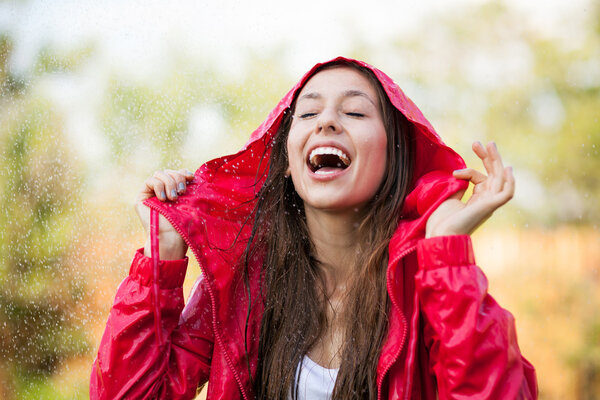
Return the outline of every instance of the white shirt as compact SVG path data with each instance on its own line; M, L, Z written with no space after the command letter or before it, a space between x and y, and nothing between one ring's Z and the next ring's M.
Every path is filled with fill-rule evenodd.
M339 369L331 369L325 368L312 361L306 354L303 359L301 371L299 367L296 374L298 389L298 400L329 400L331 397ZM293 399L290 393L288 399ZM298 373L300 375L298 380Z

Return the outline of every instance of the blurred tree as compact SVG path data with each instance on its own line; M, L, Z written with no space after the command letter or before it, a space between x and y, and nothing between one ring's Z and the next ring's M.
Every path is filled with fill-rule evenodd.
M529 80L526 85L499 88L490 98L490 106L487 116L490 137L506 137L506 143L520 165L534 172L545 188L544 199L533 206L542 206L543 214L536 214L538 222L543 215L545 225L554 225L558 223L569 223L598 225L600 221L600 211L597 200L600 195L600 121L598 117L600 106L600 55L597 51L600 46L600 34L591 34L574 49L565 49L554 41L530 38L529 43L533 57L534 79Z
M276 57L249 57L243 75L237 78L229 76L205 63L199 65L188 59L173 54L171 61L172 66L166 76L151 83L145 82L138 83L115 76L111 78L99 116L103 132L109 143L112 161L121 168L131 165L139 156L150 160L153 169L144 172L148 174L158 168L180 168L184 165L191 169L210 158L237 151L254 129L258 126L289 87L291 80L283 74ZM200 118L211 109L215 110L221 123L214 126L202 126L200 132L194 132L192 118ZM218 138L211 147L204 147L183 151L193 135ZM182 159L182 153L196 155L191 159Z
M419 36L408 35L397 38L394 51L402 62L394 75L408 79L406 90L424 110L445 138L469 158L471 140L495 140L514 166L519 180L516 202L511 203L511 220L546 226L555 226L562 223L598 225L600 221L600 208L596 206L600 191L600 123L598 111L600 107L600 37L598 3L591 7L583 22L570 15L564 20L573 22L573 38L551 36L530 25L525 16L499 2L490 2L459 12L436 16L428 26L426 41ZM474 166L480 165L471 157Z
M75 306L84 297L84 284L69 266L66 261L76 238L73 227L80 202L79 177L63 136L61 122L50 105L33 91L36 76L27 77L28 85L23 85L10 72L11 39L7 35L0 37L0 74L2 93L0 99L0 239L0 370L1 385L4 389L3 398L10 399L21 377L51 373L61 360L87 350L82 327L78 327L70 315ZM40 70L40 77L47 72Z

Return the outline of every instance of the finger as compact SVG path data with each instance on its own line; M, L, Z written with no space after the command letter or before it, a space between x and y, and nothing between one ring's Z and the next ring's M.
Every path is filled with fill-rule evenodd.
M185 173L182 173L183 170L178 171L172 170L165 170L165 173L169 175L175 182L175 186L177 191L177 194L182 194L185 192L186 186L186 182Z
M512 167L509 166L504 169L504 184L502 189L502 193L505 199L505 202L509 201L514 196L515 188L515 179L513 173Z
M162 201L166 201L167 199L164 182L154 177L151 177L145 181L145 187L140 194L140 200L144 200L151 197L155 196Z
M153 177L163 182L167 198L172 201L176 200L178 196L177 191L176 182L174 178L169 174L164 171L157 171Z
M487 179L487 176L479 171L471 168L464 168L466 169L457 170L453 171L453 176L459 179L463 179L468 180L472 182L476 185L483 182Z
M189 181L193 180L195 176L194 173L193 173L186 169L181 169L180 171L185 177L185 179Z
M491 169L488 173L490 180L490 188L495 192L501 192L504 185L505 177L505 173L504 168L500 154L495 143L490 141L487 146L487 152L491 161Z
M483 163L483 165L487 171L489 166L491 166L489 163L489 155L486 148L481 143L480 141L476 141L478 142L473 142L473 144L472 148L476 155L480 158Z
M473 143L472 148L475 153L481 160L487 173L489 174L492 168L491 159L490 161L489 155L486 148L485 148L481 142L477 141Z

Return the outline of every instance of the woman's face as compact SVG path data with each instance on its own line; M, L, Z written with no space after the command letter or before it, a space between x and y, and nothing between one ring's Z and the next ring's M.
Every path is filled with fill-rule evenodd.
M331 211L360 210L376 193L383 179L387 164L387 139L376 90L360 72L348 67L337 67L319 72L313 76L299 93L287 142L289 165L288 172L291 176L296 190L304 202L305 207Z

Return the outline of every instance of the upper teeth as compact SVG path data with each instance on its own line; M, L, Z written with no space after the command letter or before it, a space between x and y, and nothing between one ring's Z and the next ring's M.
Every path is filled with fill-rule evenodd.
M309 160L311 164L316 165L316 161L314 158L318 155L334 155L338 156L343 163L347 166L350 164L350 160L349 156L339 149L332 147L318 147L311 151L309 156Z

